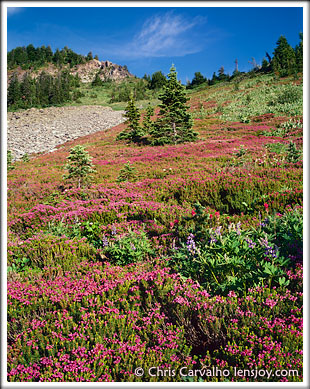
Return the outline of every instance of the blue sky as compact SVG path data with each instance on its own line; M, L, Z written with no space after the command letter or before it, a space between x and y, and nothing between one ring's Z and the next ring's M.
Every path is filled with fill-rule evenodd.
M8 8L7 31L7 45L8 51L18 46L26 46L31 43L35 46L50 45L53 50L67 46L78 53L86 55L89 51L98 55L100 60L109 60L115 63L128 66L129 71L139 77L160 70L167 74L173 62L176 66L179 78L185 83L187 79L191 80L197 70L209 78L223 66L226 73L233 73L235 66L235 59L238 59L239 71L248 71L252 66L249 62L254 58L259 65L267 52L271 55L281 34L286 37L290 45L294 47L299 43L299 32L303 31L302 17L303 11L301 7L285 7L285 2L279 7L268 7L268 2L264 2L261 7L167 7L82 7L76 2L73 7L39 7Z

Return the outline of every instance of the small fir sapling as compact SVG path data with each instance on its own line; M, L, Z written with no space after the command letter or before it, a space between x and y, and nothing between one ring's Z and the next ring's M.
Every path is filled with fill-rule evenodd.
M71 180L76 183L78 188L83 184L90 180L91 174L96 172L92 163L92 158L86 150L84 146L78 145L70 149L70 153L67 158L69 162L65 165L65 169L69 172L62 177L66 180Z

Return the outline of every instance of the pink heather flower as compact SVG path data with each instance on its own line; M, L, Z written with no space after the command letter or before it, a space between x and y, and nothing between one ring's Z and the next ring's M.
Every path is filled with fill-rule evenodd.
M220 212L218 211L216 211L215 214L216 217L219 217L220 216Z
M213 217L213 215L211 213L209 217L211 220Z
M196 214L195 210L192 210L191 214L193 215L191 216L195 216Z
M264 203L265 210L267 211L269 206L267 203Z
M230 291L228 294L228 297L237 297L236 293L234 291Z

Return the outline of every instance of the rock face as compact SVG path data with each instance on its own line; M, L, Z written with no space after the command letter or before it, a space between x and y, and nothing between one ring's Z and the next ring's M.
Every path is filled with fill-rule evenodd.
M104 81L110 80L115 81L120 81L126 78L130 77L134 77L128 70L126 66L117 65L107 60L105 61L101 61L94 59L89 61L84 64L80 64L75 66L71 68L67 65L68 66L63 66L61 70L67 69L70 73L74 75L78 74L81 80L81 82L86 83L92 82L98 72L101 79ZM25 73L31 74L31 77L36 78L43 72L47 73L55 77L60 70L53 64L49 64L49 65L41 69L34 71L30 70L22 70L20 67L13 70L8 71L8 85L14 73L17 74L19 80L21 81Z
M89 134L108 129L125 121L123 115L125 111L113 111L110 107L94 106L83 106L73 107L51 107L43 109L32 108L21 112L9 112L8 117L7 140L7 149L12 151L13 160L21 159L26 152L29 156L34 153L55 151L55 147L66 142Z
M110 80L115 81L119 81L124 79L128 77L134 77L127 69L127 68L120 65L115 64L109 61L99 61L94 59L84 64L78 65L71 70L72 75L80 74L79 75L81 82L85 83L92 82L94 79L96 74L99 73L100 78L104 81Z

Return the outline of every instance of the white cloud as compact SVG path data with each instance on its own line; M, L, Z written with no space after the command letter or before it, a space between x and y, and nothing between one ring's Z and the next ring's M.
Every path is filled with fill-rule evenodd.
M125 57L152 57L183 56L201 51L201 44L194 33L194 28L201 24L202 18L195 18L190 21L179 15L173 15L171 12L164 15L152 17L144 22L141 29L133 38L130 42L122 46L122 48L116 50L118 55L121 55Z

